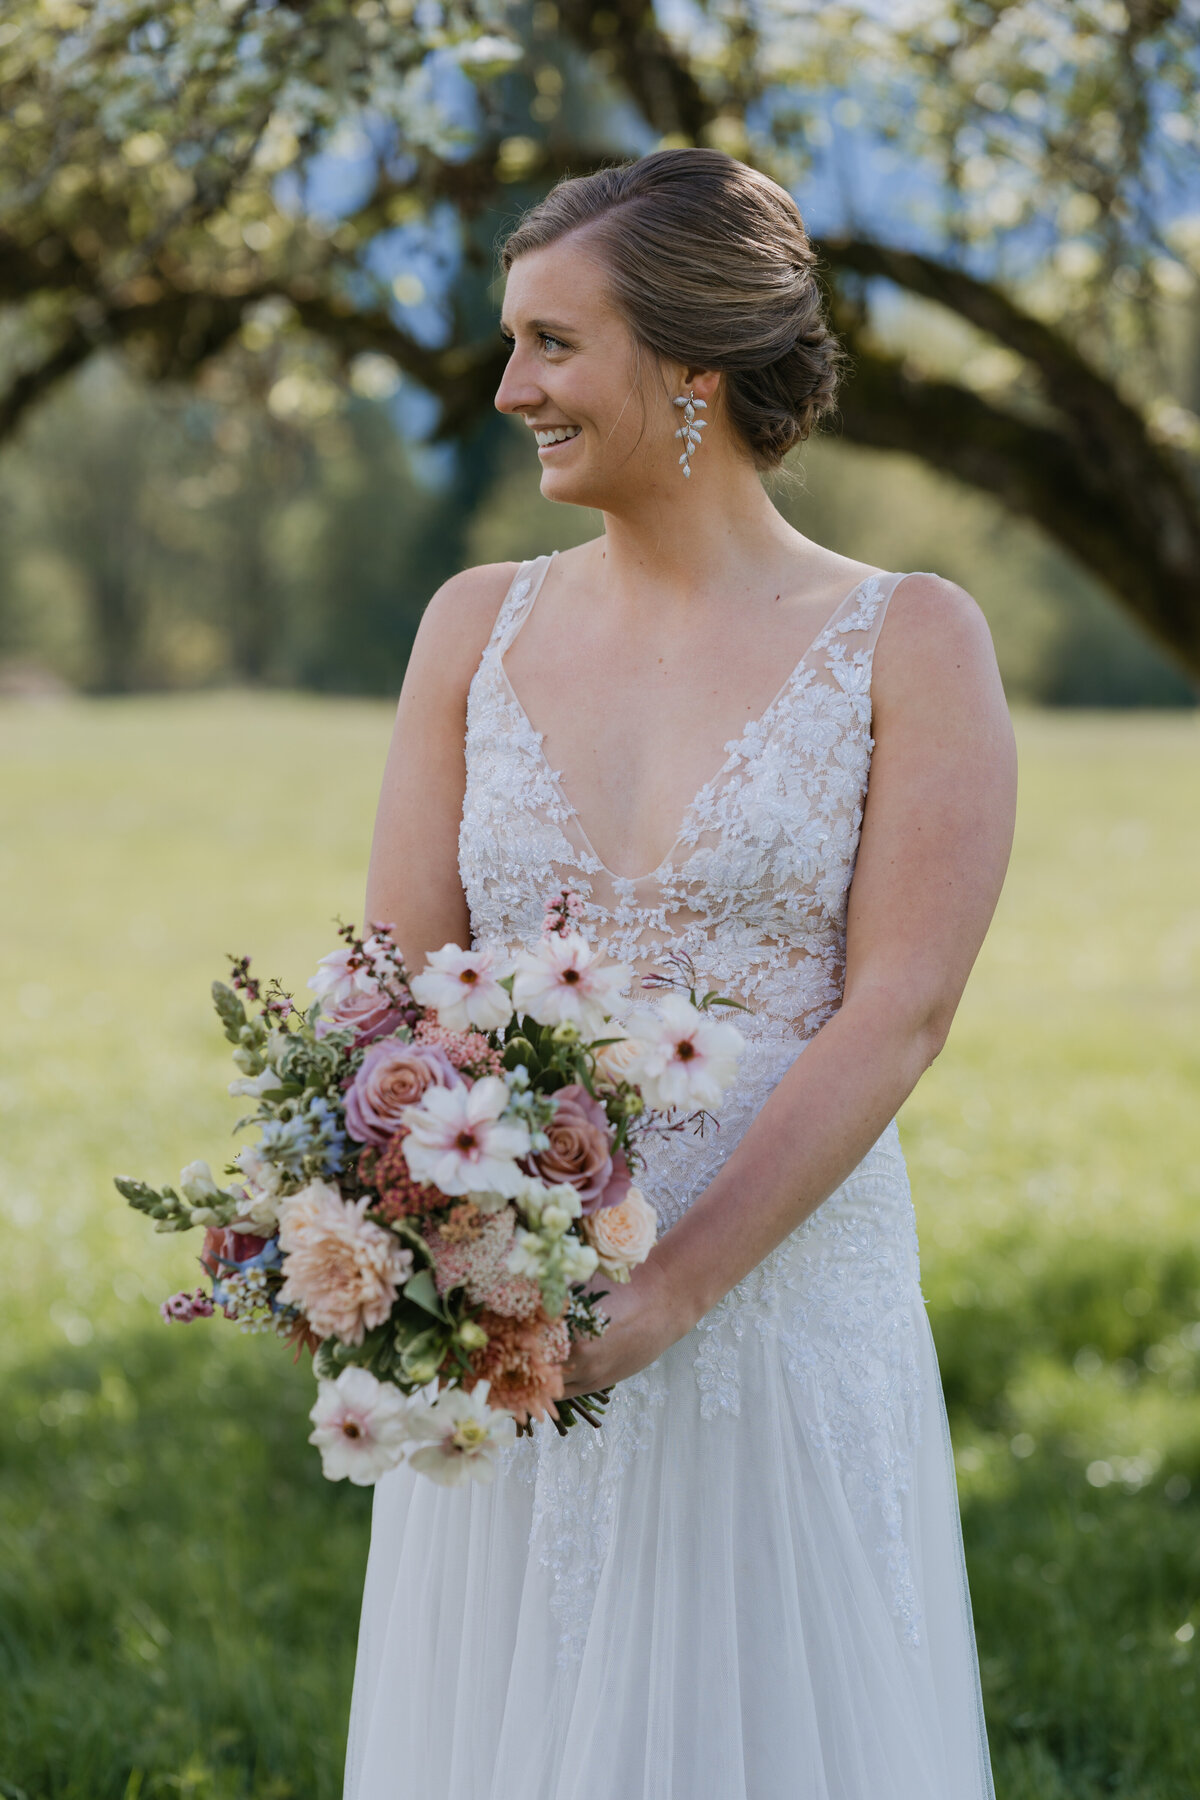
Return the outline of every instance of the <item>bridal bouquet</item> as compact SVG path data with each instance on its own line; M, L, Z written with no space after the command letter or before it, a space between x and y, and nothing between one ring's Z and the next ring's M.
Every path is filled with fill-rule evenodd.
M641 1134L702 1119L734 1077L743 1038L711 1009L736 1003L690 986L617 1022L631 970L598 957L578 927L580 902L566 891L549 905L540 943L505 963L494 949L445 946L410 976L386 926L361 939L349 926L308 984L316 998L305 1013L277 985L250 977L248 957L233 962L232 984L213 983L213 999L239 1072L229 1091L256 1104L235 1129L257 1128L218 1183L205 1161L189 1163L175 1189L118 1177L117 1189L161 1231L205 1229L201 1265L210 1283L163 1302L164 1318L182 1323L220 1311L244 1330L275 1333L313 1353L319 1393L311 1415L326 1477L368 1484L404 1459L442 1484L493 1478L495 1453L536 1420L597 1423L610 1391L564 1400L562 1370L573 1340L604 1332L603 1281L625 1282L656 1241L655 1213L634 1182Z

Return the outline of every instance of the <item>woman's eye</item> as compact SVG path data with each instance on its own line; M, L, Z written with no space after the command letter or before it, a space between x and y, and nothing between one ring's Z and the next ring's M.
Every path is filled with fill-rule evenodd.
M558 350L564 350L569 347L562 341L546 333L540 333L539 336L543 345Z

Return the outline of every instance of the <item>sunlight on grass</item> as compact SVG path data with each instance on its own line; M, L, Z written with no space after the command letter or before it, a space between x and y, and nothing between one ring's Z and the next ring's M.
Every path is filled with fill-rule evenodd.
M195 1154L219 1166L237 1106L224 1095L230 1067L206 992L232 950L298 989L331 941L334 914L357 920L390 707L269 695L2 708L5 1045L0 1070L0 1296L7 1405L0 1427L0 1793L50 1799L334 1800L340 1767L367 1528L368 1496L323 1482L305 1436L312 1377L278 1349L219 1326L167 1330L156 1302L196 1277L188 1240L154 1237L111 1190L114 1171L170 1179ZM1200 989L1200 721L1192 716L1027 715L1021 716L1022 808L1013 872L948 1046L901 1115L922 1233L924 1275L954 1430L1000 1800L1182 1800L1194 1792L1200 1611L1200 1284L1197 994Z

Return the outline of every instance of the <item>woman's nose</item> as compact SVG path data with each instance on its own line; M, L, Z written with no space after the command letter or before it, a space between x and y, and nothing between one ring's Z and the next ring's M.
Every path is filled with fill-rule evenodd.
M537 406L543 398L542 391L536 382L532 380L521 352L515 349L511 354L495 396L494 403L497 410L506 413L517 413L523 408L531 408Z

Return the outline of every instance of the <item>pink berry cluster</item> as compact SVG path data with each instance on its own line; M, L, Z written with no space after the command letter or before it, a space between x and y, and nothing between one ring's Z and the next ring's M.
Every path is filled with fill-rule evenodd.
M168 1322L191 1323L194 1319L211 1317L214 1312L213 1300L203 1288L197 1287L193 1293L181 1291L162 1302L160 1306L161 1316Z
M557 933L564 936L582 921L584 910L583 903L579 896L570 889L564 888L557 897L547 903L543 924L543 933L548 935Z

